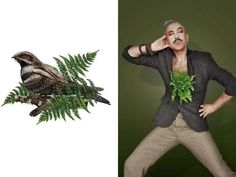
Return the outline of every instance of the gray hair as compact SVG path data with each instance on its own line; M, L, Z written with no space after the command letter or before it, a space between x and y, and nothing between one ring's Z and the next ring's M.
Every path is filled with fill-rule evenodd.
M170 19L164 22L164 33L165 31L170 24L174 23L178 23L182 25L183 26L178 20L174 19Z

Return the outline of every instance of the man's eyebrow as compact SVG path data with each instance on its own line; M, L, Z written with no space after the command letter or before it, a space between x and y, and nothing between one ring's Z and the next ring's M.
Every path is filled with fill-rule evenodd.
M176 30L183 29L185 28L181 26L177 28L178 29ZM175 30L171 30L166 33L170 33L174 31Z
M177 28L177 30L181 29L185 29L181 26Z
M170 33L174 31L172 30L171 30L166 33Z

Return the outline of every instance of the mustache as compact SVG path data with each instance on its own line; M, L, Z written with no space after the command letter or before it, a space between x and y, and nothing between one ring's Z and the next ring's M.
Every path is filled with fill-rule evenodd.
M176 37L173 43L174 43L179 40L180 41L181 41L183 40L178 37Z

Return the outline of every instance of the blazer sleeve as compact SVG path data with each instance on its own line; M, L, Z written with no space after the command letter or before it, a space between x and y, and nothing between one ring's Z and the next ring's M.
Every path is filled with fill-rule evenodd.
M159 57L158 53L157 53L153 55L142 55L138 57L133 57L129 55L128 50L133 46L129 46L125 48L122 54L125 59L126 60L131 63L138 65L142 65L158 69L158 55Z
M220 67L217 64L213 59L211 55L210 53L208 57L210 62L209 67L209 78L216 81L222 85L225 89L225 92L227 95L234 96L236 95L236 78L229 72L227 70Z

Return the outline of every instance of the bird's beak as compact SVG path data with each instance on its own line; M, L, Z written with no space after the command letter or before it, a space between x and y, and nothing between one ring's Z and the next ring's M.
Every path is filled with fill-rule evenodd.
M10 58L12 58L16 61L19 62L22 60L17 56L15 55Z
M16 55L15 55L10 58L12 58L16 59Z
M13 55L15 56L10 57L16 60L21 60L20 57L17 56L17 55Z

